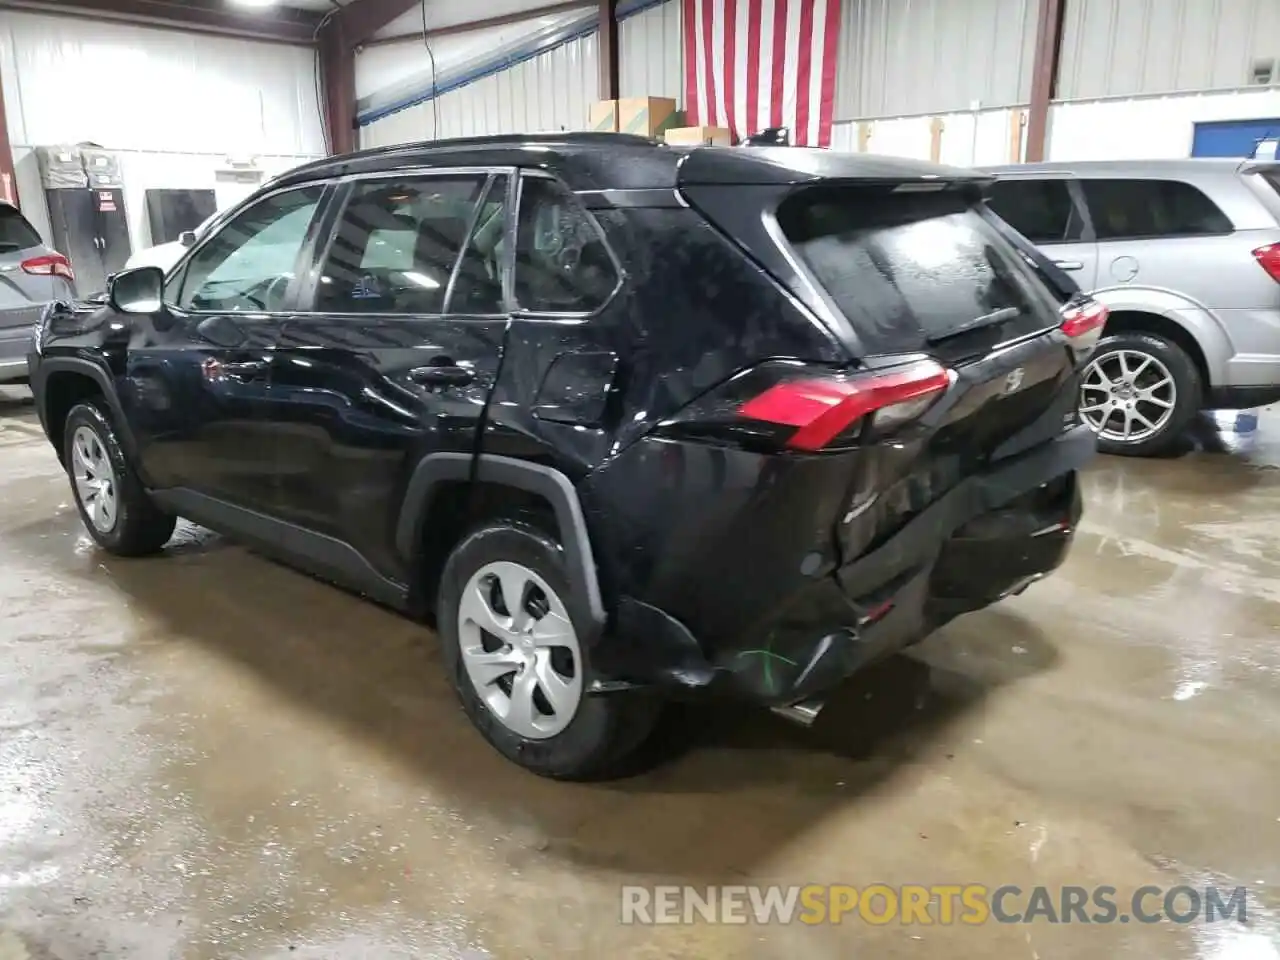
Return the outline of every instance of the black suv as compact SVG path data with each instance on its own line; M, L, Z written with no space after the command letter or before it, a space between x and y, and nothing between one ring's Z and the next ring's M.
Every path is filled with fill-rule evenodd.
M1055 298L1012 233L985 208L980 174L923 163L795 148L676 148L618 134L454 140L376 150L315 162L277 179L214 224L167 276L148 266L116 275L106 303L47 309L29 364L40 417L68 472L87 531L106 550L131 557L160 551L183 516L436 625L448 671L469 717L496 749L531 771L564 779L607 776L647 738L665 699L724 691L804 717L849 673L959 615L1018 591L1062 562L1081 508L1076 471L1094 452L1093 434L1075 420L1078 370L1106 314L1088 300Z

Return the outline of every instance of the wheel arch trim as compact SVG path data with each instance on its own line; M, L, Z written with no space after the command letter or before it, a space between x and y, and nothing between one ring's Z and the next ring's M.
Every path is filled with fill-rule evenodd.
M1203 357L1209 381L1205 388L1223 383L1228 363L1235 352L1234 346L1218 318L1206 308L1176 293L1152 288L1111 288L1090 294L1115 314L1146 314L1159 317L1183 329L1196 343Z
M397 551L407 560L411 560L418 548L437 488L444 482L477 481L507 486L540 496L552 506L567 562L567 571L574 593L570 601L579 604L592 625L593 635L586 639L590 642L598 638L607 620L594 557L583 511L575 487L565 474L552 467L497 455L440 452L427 455L415 468L410 478L395 533Z
M134 435L117 394L114 383L108 372L99 365L87 359L76 357L45 357L39 364L37 370L33 372L31 387L37 400L39 414L47 435L61 456L62 438L52 436L49 414L48 382L51 376L61 373L73 373L93 380L99 388L113 415L113 426L124 450L133 465L137 470L137 448Z

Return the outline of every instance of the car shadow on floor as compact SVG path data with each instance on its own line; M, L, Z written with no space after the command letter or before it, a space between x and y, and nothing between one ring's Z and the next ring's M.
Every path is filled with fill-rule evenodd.
M629 779L597 784L563 784L536 778L499 757L468 724L445 677L431 630L198 530L183 529L168 556L130 562L87 548L75 514L68 513L12 531L26 553L45 556L58 576L110 583L138 615L139 645L196 645L249 669L276 692L393 757L423 782L423 793L464 810L495 837L523 837L511 857L557 857L575 866L683 877L692 882L722 882L766 861L824 818L858 803L863 794L923 753L944 753L948 727L1000 686L1052 666L1057 656L1037 626L1009 611L991 610L956 621L908 655L895 656L858 675L832 696L813 729L803 730L767 711L731 705L681 707L672 711L645 755L648 765ZM267 784L265 789L287 793L288 784Z
M0 389L0 418L11 416L17 416L25 418L32 415L35 409L34 398L29 389L24 386L14 386L2 385Z

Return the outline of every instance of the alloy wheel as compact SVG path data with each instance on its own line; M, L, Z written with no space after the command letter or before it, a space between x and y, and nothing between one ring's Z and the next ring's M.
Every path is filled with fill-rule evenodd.
M1177 398L1176 384L1167 366L1154 355L1132 350L1114 350L1094 358L1086 369L1080 390L1079 415L1102 439L1123 443L1139 443L1154 436L1164 429L1174 414Z
M576 632L563 601L541 577L523 565L505 560L486 564L469 579L461 595L458 613L458 634L464 667L477 693L491 712L512 732L529 739L545 739L561 733L575 717L583 692L582 656Z
M117 480L104 444L96 432L87 426L79 426L73 435L72 454L72 474L78 499L94 528L101 533L110 533L116 522L118 511L118 497Z

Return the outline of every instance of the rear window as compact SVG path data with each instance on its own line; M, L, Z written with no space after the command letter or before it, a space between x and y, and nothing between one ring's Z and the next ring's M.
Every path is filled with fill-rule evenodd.
M31 225L19 211L12 207L0 205L0 253L20 250L41 245L42 240Z
M1259 174L1264 181L1278 194L1280 194L1280 172L1268 171Z
M784 235L873 352L919 349L924 344L959 339L980 352L999 342L1041 330L1055 323L1051 297L1009 245L963 194L953 191L898 193L885 189L838 187L807 190L792 196L779 208L778 219Z

